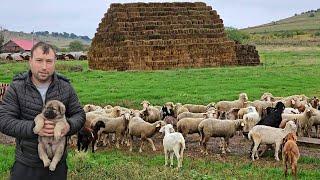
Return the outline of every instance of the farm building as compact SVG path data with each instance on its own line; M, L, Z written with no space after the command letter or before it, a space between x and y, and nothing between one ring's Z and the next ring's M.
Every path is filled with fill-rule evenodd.
M142 70L165 69L189 67L209 67L229 65L256 65L260 64L259 56L254 46L237 44L233 41L227 38L224 28L223 21L217 13L212 7L200 2L194 3L143 3L111 4L109 9L102 19L91 45L88 55L89 63L89 67L93 69L108 70Z
M6 53L19 53L30 52L31 50L31 49L36 42L31 41L33 40L16 39L11 39L1 47L1 52Z

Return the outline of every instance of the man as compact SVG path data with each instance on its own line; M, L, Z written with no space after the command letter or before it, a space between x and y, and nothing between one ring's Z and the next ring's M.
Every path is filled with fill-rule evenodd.
M38 136L53 136L54 125L50 121L46 121L42 130L37 134L33 134L33 127L35 126L34 119L36 115L40 114L46 102L50 100L59 100L65 105L66 109L67 126L63 131L64 135L69 136L76 133L83 125L85 121L85 114L81 106L74 90L67 79L62 76L55 73L55 66L56 60L55 52L52 46L43 42L38 42L31 50L31 56L29 60L30 69L29 72L20 74L15 77L4 95L2 105L0 105L0 131L5 134L16 138L15 161L10 173L11 179L67 179L67 169L66 160L67 154L66 150L55 171L51 172L48 168L44 168L44 166L38 155Z

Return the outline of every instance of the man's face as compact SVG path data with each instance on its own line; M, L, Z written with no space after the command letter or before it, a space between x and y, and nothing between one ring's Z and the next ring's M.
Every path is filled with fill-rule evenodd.
M32 74L34 80L38 81L40 83L45 83L52 79L51 78L51 77L55 69L55 55L52 49L50 49L48 54L44 54L42 48L43 47L39 47L34 50L32 59L31 57L29 63Z

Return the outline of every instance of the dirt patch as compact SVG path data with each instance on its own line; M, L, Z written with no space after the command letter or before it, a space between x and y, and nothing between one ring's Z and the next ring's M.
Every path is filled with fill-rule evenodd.
M231 155L235 155L245 157L249 160L249 152L251 144L251 140L245 139L242 135L235 135L231 140L230 138L230 143ZM184 155L187 157L195 158L196 157L207 157L201 152L201 148L199 145L199 138L198 134L187 135L186 142L186 149ZM157 154L162 153L163 149L162 144L162 135L158 133L152 138L156 147L157 151L153 152L151 148L151 145L147 142L144 144L143 151L153 154ZM222 157L219 147L220 138L210 138L208 145L208 152L210 156L214 156L219 159ZM320 149L311 147L303 146L299 146L301 156L313 157L320 158ZM14 138L5 135L0 132L0 144L15 144ZM133 152L137 152L140 145L140 141L138 139L134 139L134 147ZM268 150L272 152L267 153L262 157L268 156L272 157L274 152L273 150ZM124 145L120 148L126 150L129 148ZM103 149L107 149L110 147L98 147L99 150ZM279 152L279 158L281 155Z

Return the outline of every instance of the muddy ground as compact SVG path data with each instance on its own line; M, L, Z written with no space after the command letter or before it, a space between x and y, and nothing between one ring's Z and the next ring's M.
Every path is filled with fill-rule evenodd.
M230 141L230 147L232 155L247 156L249 159L249 150L252 142L245 138L241 135L235 135ZM201 157L205 156L201 152L201 148L199 145L199 138L198 134L187 135L189 136L186 139L186 145L187 149L185 151L185 156L192 157ZM303 145L299 146L301 156L315 157L318 158L320 157L320 147L310 147ZM220 138L210 138L208 145L208 149L209 155L220 155L221 153L219 146ZM159 133L152 138L154 142L157 149L157 153L163 152L162 143L162 135ZM14 144L14 138L5 135L0 132L0 144ZM151 152L151 146L147 141L144 145L143 150L146 152ZM140 142L137 138L134 141L134 151L138 152ZM124 144L120 149L129 149ZM98 149L107 149L111 147L98 147ZM272 155L273 151L266 154ZM278 155L281 157L281 154Z

